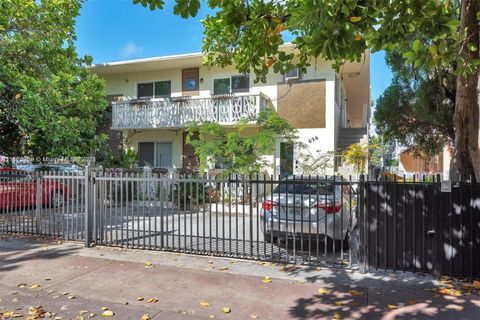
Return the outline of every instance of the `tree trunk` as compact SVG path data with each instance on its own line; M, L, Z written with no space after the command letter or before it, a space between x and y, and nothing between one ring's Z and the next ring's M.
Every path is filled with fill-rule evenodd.
M456 101L454 118L455 134L453 163L455 169L452 175L452 180L473 178L477 181L480 181L480 155L478 147L479 121L479 110L477 89L479 72L476 72L458 76L457 79ZM479 36L478 23L476 18L476 14L480 6L477 0L463 0L461 8L461 18L460 29L462 33L465 29L463 36L467 39L462 48L462 53L467 63L473 59L478 59L478 51L469 51L469 44L474 44L478 49L479 45Z

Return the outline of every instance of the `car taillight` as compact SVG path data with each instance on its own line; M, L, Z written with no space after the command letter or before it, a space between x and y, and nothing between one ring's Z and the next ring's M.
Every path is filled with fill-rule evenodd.
M326 214L331 214L338 213L341 209L341 203L321 203L315 206L324 210Z
M273 207L277 206L277 203L269 201L263 201L262 204L262 209L269 211L270 211L274 208Z

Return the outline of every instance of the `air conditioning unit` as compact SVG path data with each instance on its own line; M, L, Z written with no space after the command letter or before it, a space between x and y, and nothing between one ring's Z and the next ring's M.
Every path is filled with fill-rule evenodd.
M300 79L300 69L298 68L296 68L291 70L286 73L285 74L285 81L294 80Z

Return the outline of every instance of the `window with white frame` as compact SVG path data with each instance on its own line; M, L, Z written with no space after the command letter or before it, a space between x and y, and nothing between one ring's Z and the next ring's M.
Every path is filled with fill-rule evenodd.
M299 68L295 68L291 70L290 70L285 73L285 80L296 79L300 79L301 71Z
M137 95L138 99L148 98L152 98L171 97L171 81L167 80L168 81L161 81L141 83L137 83Z
M234 76L214 79L213 84L213 90L215 95L224 94L236 93L241 92L248 92L250 86L249 79L249 75L238 75Z

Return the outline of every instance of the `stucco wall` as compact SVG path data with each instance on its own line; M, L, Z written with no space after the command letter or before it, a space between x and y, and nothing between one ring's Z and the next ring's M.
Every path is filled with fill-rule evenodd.
M322 61L312 61L312 65L308 67L307 72L301 76L301 80L323 80L324 88L324 101L320 102L324 105L324 123L319 123L316 129L311 123L312 128L304 128L298 129L298 136L296 140L308 144L313 154L318 150L323 152L334 151L336 147L336 131L339 113L335 108L335 72L329 63ZM137 97L137 83L171 80L172 96L182 96L182 67L170 68L163 67L159 70L149 70L143 71L100 74L106 79L106 90L108 95L122 95L129 100ZM182 168L182 132L175 133L175 131L161 129L163 130L148 130L136 131L133 135L131 131L123 133L129 137L127 144L136 148L139 142L173 142L172 159L174 168ZM215 67L210 68L198 64L193 66L191 61L187 64L181 64L189 68L199 66L199 97L209 97L213 91L213 79L239 74L233 67L223 69ZM285 98L284 94L278 95L278 85L285 83L283 75L271 72L267 77L267 83L254 83L254 75L250 75L250 94L263 93L271 99L273 106L277 109L278 101ZM270 174L278 174L280 165L279 142L275 154L264 156L272 165L268 172ZM303 117L308 117L311 115L306 113ZM298 106L291 104L291 109Z
M108 95L115 95L120 94L129 99L137 98L137 83L171 80L172 97L182 96L181 77L181 68L167 69L117 74L110 74L102 75L106 81L106 90ZM199 96L208 98L213 91L213 80L216 78L228 77L239 73L232 67L223 69L214 67L199 66L200 89ZM276 109L277 103L277 84L284 81L283 75L272 73L268 75L266 83L254 83L254 75L250 75L250 85L251 83L250 94L261 93L268 95ZM309 67L306 74L302 74L302 79L307 80L317 79L334 80L335 73L328 64L320 62Z

